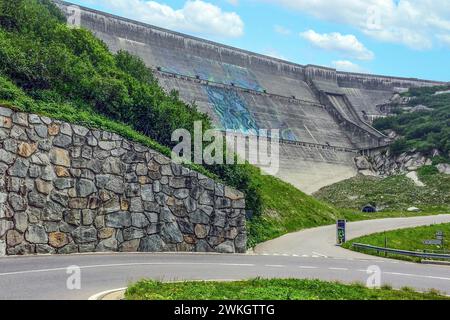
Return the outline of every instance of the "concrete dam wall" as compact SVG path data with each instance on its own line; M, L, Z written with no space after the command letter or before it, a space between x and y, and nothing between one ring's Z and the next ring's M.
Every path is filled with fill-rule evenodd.
M370 125L370 120L382 115L379 106L388 103L397 90L417 86L426 86L440 84L432 81L339 72L333 69L310 65L304 66L219 44L86 8L71 5L61 1L55 1L67 14L69 24L76 24L91 30L96 36L105 42L112 51L126 50L140 57L154 71L162 86L168 90L177 90L184 101L196 104L200 111L209 114L218 130L250 134L259 129L279 129L283 145L280 150L281 169L277 175L305 192L311 193L326 185L357 175L353 159L361 149L370 149L389 144L387 138Z
M0 256L4 255L117 251L124 252L187 251L232 253L246 251L245 199L242 193L174 163L170 159L151 149L112 133L71 124L36 115L17 112L0 106Z

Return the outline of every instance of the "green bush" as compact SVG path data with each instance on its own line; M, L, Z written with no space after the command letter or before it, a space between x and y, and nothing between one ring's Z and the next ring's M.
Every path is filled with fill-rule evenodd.
M435 167L437 166L432 165L430 166L424 166L418 169L419 176L426 176L433 175L439 173L439 170Z
M189 105L180 100L177 92L166 93L142 60L126 52L110 53L106 45L87 30L66 27L64 14L49 0L0 0L0 100L16 104L24 110L33 111L53 110L54 114L69 119L71 112L99 113L112 120L128 125L162 145L170 148L174 146L170 136L175 129L184 128L193 133L195 121L202 121L204 131L213 127L207 115L198 111L195 105ZM228 184L241 190L246 194L248 201L248 208L259 214L261 210L261 200L256 186L251 180L250 165L236 165L234 166L213 166L208 168ZM54 106L59 105L61 109L67 108L68 114L63 115Z

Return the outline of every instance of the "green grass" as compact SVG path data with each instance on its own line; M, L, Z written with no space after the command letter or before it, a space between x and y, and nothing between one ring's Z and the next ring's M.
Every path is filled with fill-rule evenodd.
M285 183L278 179L270 176L254 175L251 180L257 180L263 201L263 214L248 222L249 247L253 247L259 243L279 237L287 233L320 226L334 224L337 219L345 218L349 221L355 221L386 218L401 217L409 217L421 215L429 215L442 213L442 210L430 210L418 212L410 212L399 210L376 212L378 213L362 213L359 206L355 206L356 209L349 209L339 208L334 204L327 204L326 201L318 200L305 194L289 184Z
M437 173L432 173L428 174L427 170L419 171L419 176L422 182L426 184L425 188L416 186L412 180L403 175L392 176L385 178L358 176L335 184L324 188L313 194L317 199L331 204L339 208L345 208L355 210L360 210L364 205L371 204L384 209L382 211L405 211L409 208L414 206L419 208L423 211L431 213L448 213L450 210L450 176Z
M404 229L374 234L354 239L345 244L344 247L348 249L352 249L352 243L360 243L383 247L385 246L385 237L387 240L387 247L389 248L413 251L430 251L450 254L450 224L439 224L441 225L436 225ZM435 239L436 231L442 231L447 237L443 247L434 245L427 245L423 244L423 240L428 240ZM389 254L388 257L393 258L417 262L421 260L419 258L411 257ZM385 253L378 253L373 250L364 250L364 253L375 255L385 256Z
M249 246L252 247L257 244L280 236L287 233L318 226L330 224L334 223L337 217L341 216L341 211L332 206L317 200L312 197L305 194L289 184L285 183L278 179L270 176L255 175L251 178L256 180L259 186L263 204L263 214L248 222L249 240Z
M271 280L253 279L254 280L231 282L198 282L164 283L151 280L144 280L130 286L125 293L126 300L435 300L448 299L432 289L427 293L419 293L409 290L392 290L389 286L385 286L381 289L369 289L360 284L346 285L335 282L328 282L316 280L296 280L292 279L282 280L275 279Z

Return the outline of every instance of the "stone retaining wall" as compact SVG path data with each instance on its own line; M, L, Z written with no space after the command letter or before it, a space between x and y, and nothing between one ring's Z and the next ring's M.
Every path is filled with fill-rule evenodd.
M5 255L118 251L127 252L191 251L232 253L246 251L245 200L242 193L174 163L170 159L147 147L127 140L118 135L106 131L94 130L36 115L23 113L0 107L0 256Z

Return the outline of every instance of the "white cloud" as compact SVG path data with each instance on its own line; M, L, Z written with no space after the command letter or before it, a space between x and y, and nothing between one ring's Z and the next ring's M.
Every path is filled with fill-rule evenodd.
M450 34L445 34L447 35L441 34L443 35L437 35L437 38L441 40L440 41L444 44L448 46L450 46Z
M337 61L333 61L331 66L340 71L354 72L357 73L365 73L368 71L360 66L359 65L347 60L339 60Z
M293 33L292 32L290 29L289 29L283 26L279 25L275 25L274 28L275 32L281 35L287 36Z
M238 14L234 12L225 12L219 7L213 4L200 0L187 0L182 9L175 9L170 6L155 1L137 0L95 0L96 3L120 13L120 15L133 19L166 28L189 32L218 36L231 37L239 37L243 35L244 31L244 23Z
M239 4L239 0L225 0L230 4L236 6Z
M316 47L326 50L332 51L336 51L347 57L354 58L361 60L372 60L374 57L374 53L366 48L354 35L343 35L337 32L325 34L319 34L313 30L309 30L300 34L300 35L309 42Z
M450 1L446 0L324 0L260 0L286 6L297 11L311 15L323 20L345 24L356 28L367 35L381 41L402 44L415 49L432 49L433 43L443 41L442 37L438 37L434 35L450 34Z

